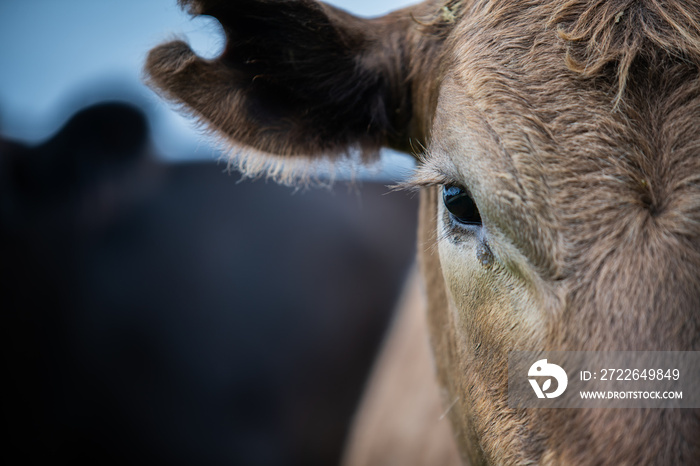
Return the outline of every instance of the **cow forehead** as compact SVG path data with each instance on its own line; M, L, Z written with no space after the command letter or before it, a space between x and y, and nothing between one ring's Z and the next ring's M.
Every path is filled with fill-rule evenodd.
M472 190L491 221L503 229L535 265L555 276L564 272L581 244L621 235L621 230L642 225L698 238L697 226L700 191L695 174L700 173L700 156L694 129L700 122L697 68L676 59L641 64L631 72L624 99L616 101L616 76L614 72L586 78L567 64L567 45L546 22L552 11L543 10L509 22L476 15L464 18L453 35L432 133L431 152L436 164L454 167L455 174Z

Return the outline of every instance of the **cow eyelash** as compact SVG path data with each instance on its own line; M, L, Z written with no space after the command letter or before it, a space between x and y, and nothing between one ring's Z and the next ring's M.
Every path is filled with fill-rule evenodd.
M440 167L433 163L429 160L415 170L413 174L409 179L394 186L395 189L401 190L416 191L421 188L440 187L461 184L455 178Z

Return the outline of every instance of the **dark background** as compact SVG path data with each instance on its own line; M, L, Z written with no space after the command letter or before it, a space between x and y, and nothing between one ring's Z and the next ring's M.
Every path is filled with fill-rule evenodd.
M53 139L33 148L5 140L0 142L0 256L2 260L3 359L6 370L3 404L11 448L32 459L127 463L214 464L334 464L368 369L413 254L416 204L405 192L388 194L385 185L371 182L298 192L263 181L241 182L215 162L163 163L150 154L146 122L138 108L120 103L104 103L82 110Z

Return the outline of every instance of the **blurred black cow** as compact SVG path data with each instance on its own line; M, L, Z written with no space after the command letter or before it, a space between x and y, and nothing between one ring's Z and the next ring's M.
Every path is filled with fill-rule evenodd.
M152 157L146 120L139 110L127 104L107 103L82 110L50 141L32 148L0 139L0 262L2 281L4 383L3 416L9 436L5 455L21 454L27 464L36 460L91 462L98 464L156 464L324 465L337 463L343 439L374 353L411 260L414 244L416 202L402 194L384 195L386 187L368 183L352 190L342 183L332 190L314 190L291 195L291 190L263 182L239 182L214 163L163 164Z

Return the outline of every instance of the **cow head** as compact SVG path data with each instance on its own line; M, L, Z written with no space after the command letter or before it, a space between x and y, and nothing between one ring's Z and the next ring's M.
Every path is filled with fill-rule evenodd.
M198 59L183 41L162 45L151 52L147 65L148 78L168 98L183 105L234 146L234 162L247 174L267 173L284 182L318 160L337 160L355 152L369 159L382 145L414 153L421 163L411 183L422 187L420 255L429 301L428 317L439 382L453 406L449 415L463 456L475 463L673 463L700 459L700 417L695 410L538 410L507 407L507 357L510 350L700 350L700 135L700 6L684 0L540 1L492 0L431 1L375 19L360 19L310 0L181 1L195 14L208 14L220 19L228 37L226 51L216 60Z

